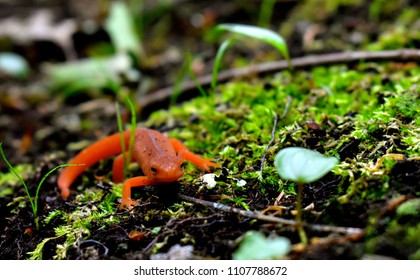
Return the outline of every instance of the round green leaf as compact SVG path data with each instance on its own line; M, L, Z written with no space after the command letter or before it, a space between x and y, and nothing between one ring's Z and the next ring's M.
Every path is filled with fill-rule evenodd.
M319 179L329 172L338 162L338 159L334 157L326 157L318 152L298 147L292 147L283 149L276 155L274 164L279 174L283 179L301 183L308 183L313 182Z
M24 78L27 77L29 71L29 67L28 63L25 58L21 56L14 53L4 52L0 54L0 72L4 72L11 76L20 78Z
M233 254L233 259L239 260L276 259L280 258L286 255L291 249L291 244L290 240L284 237L266 238L262 233L254 231L250 231L245 234L244 238L239 247Z

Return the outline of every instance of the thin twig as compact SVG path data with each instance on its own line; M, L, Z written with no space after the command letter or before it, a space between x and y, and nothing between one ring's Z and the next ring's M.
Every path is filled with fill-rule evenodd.
M420 50L416 49L402 49L400 50L372 51L350 51L335 53L317 55L313 55L291 59L291 65L296 69L308 68L317 66L335 64L348 64L363 61L420 61ZM219 72L217 81L222 82L240 77L258 74L263 75L278 72L282 70L288 69L289 66L285 60L268 62L241 68L231 69ZM173 94L174 90L172 86L164 88L151 93L139 100L141 107L144 108L153 104L167 99ZM179 90L179 94L185 93L196 89L196 82L197 82L203 87L209 87L212 81L212 74L198 77L196 81L186 80Z
M283 113L280 118L282 119L285 118L288 112L292 101L292 98L289 94L287 97L287 102L285 106L285 108L283 112Z
M266 156L269 148L274 141L275 139L275 135L278 119L278 114L276 113L275 112L274 117L273 125L271 133L271 138L267 145L265 150L261 158L260 173L262 177L262 173L265 161Z
M275 134L278 121L279 117L277 113L276 114L275 112L273 125L271 133L271 138L269 142L266 147L265 151L262 156L261 158L260 173L262 177L263 166L264 167L265 160L269 147L271 146L275 139ZM284 118L287 114L289 110L292 99L291 96L287 96L287 102L284 109L283 113L280 118Z
M174 217L170 219L166 224L158 233L154 239L143 249L143 252L147 254L148 253L152 250L154 246L162 235L164 234L164 228L166 228L170 227L176 220L176 218Z
M149 253L153 247L157 242L160 237L160 234L158 234L143 250L144 253Z
M296 226L296 221L272 216L265 215L259 212L255 211L250 211L228 206L214 202L207 201L184 195L178 194L179 198L196 204L201 205L225 212L238 214L239 215L245 217L278 224ZM347 227L343 227L324 225L303 223L302 224L304 227L314 231L323 232L331 232L343 234L363 234L363 229L357 228Z

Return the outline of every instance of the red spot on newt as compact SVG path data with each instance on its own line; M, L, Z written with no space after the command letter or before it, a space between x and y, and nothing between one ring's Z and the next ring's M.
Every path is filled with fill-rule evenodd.
M155 185L177 181L183 175L184 171L181 165L184 160L189 161L202 170L208 172L211 167L218 167L218 165L191 152L179 141L175 139L170 139L157 131L144 128L136 128L132 157L131 161L136 161L145 175L126 179L123 185L122 202L119 208L125 208L130 209L138 203L131 199L131 188L149 185ZM113 163L113 167L112 171L113 181L117 183L122 182L123 178L123 158L121 144L121 136L119 132L114 134L96 142L83 150L70 161L71 164L85 164L81 166L66 167L60 175L58 179L58 187L61 191L62 198L65 199L69 197L70 193L70 187L77 177L83 173L85 169L106 158L117 155ZM130 131L124 131L123 136L126 148L129 145Z

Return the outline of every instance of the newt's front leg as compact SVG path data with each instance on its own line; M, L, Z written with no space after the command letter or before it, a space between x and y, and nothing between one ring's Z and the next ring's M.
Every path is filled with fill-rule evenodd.
M123 185L122 196L122 201L119 207L120 210L124 208L131 210L133 206L137 206L138 204L137 202L131 199L131 188L136 187L142 187L156 184L156 180L151 179L145 176L137 176L139 177L135 177L125 180L125 181Z
M169 139L176 152L177 152L179 157L192 163L198 167L202 171L210 172L210 167L221 167L217 164L212 162L211 159L206 159L199 156L195 154L188 150L188 148L182 143L179 140L171 138L172 139Z

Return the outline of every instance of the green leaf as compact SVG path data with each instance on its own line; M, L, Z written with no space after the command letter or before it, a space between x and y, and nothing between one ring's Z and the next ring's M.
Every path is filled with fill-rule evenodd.
M291 249L291 243L288 238L282 237L270 238L266 238L262 233L254 231L248 231L244 236L244 238L239 247L233 254L233 259L238 260L248 260L277 259L281 258L287 254Z
M63 92L65 96L70 96L80 91L92 90L104 88L108 88L116 92L118 89L121 82L120 75L128 73L132 67L130 58L128 54L119 54L111 57L93 59L83 59L70 63L52 64L46 65L43 70L45 74L49 76L50 80L50 85L54 90Z
M278 49L284 58L285 58L289 63L290 59L287 46L284 39L278 34L268 29L263 28L259 27L246 25L236 24L220 24L215 27L215 31L218 32L227 31L256 39L263 41L269 44Z
M122 53L126 52L130 52L138 57L142 54L142 49L139 36L136 32L135 25L134 17L133 15L127 6L123 1L115 1L112 5L110 10L110 14L106 22L105 27L110 36L112 41L118 52Z
M3 72L11 76L19 78L26 78L28 75L29 71L29 67L28 63L25 58L21 56L14 53L5 52L1 52L3 53L0 53L0 72Z
M232 39L228 39L221 44L217 52L212 72L212 78L211 87L214 89L216 85L218 72L219 70L221 61L224 54L228 48L233 42L233 40Z
M274 164L280 176L286 180L290 180L301 183L309 183L318 180L326 174L338 163L338 159L334 157L326 157L318 152L298 147L292 147L283 149L276 155Z

